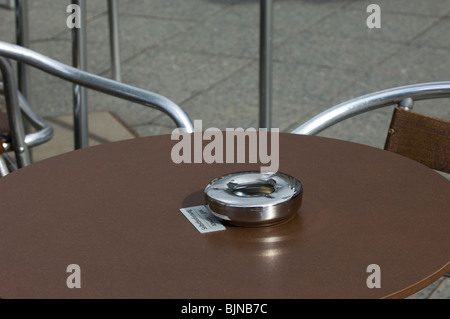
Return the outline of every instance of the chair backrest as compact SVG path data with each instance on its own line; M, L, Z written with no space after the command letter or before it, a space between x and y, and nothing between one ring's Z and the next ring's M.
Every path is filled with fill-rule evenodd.
M413 102L419 100L450 97L450 81L438 82L422 83L394 88L365 95L339 104L320 113L295 129L290 133L309 135L315 135L329 127L353 116L387 106L396 105L400 106L395 108L386 140L385 149L401 154L426 165L434 169L448 173L450 170L449 166L450 152L450 121L434 118L411 111Z
M433 169L445 172L450 174L450 121L440 119L417 113L397 106L394 110L385 145L385 149L410 158L426 165Z

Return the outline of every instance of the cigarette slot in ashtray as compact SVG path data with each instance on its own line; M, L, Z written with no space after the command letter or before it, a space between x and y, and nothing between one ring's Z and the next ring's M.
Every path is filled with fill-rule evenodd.
M219 218L229 223L237 226L254 227L273 225L287 220L292 217L297 212L301 205L303 192L303 188L301 182L294 177L283 173L262 173L258 171L247 171L234 173L216 178L207 185L204 191L206 201L212 213Z

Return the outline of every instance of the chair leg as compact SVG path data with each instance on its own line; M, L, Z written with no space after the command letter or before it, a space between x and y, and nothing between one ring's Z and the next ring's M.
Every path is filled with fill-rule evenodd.
M9 174L9 170L5 161L2 155L0 155L0 177L3 177Z
M28 48L29 41L28 10L28 0L15 0L16 31L16 43L21 46ZM17 67L18 77L18 86L19 90L22 94L28 101L29 97L29 92L28 69L26 65L22 63L18 63L18 69Z
M260 5L260 47L259 68L260 66L259 74L259 102L260 106L259 113L259 128L267 128L269 131L271 127L271 111L272 89L272 55L273 11L273 4L272 0L261 0Z
M0 177L3 177L14 171L18 170L18 168L16 164L12 158L10 157L8 153L4 152L1 154L0 155Z
M118 13L117 4L117 0L108 0L108 11L109 27L110 43L110 47L112 70L112 77L117 81L121 81L120 59L119 38Z
M88 121L87 98L87 92L86 88L77 84L73 84L73 106L74 128L74 148L77 149L88 147ZM87 68L86 55L87 57L86 48L86 4L85 0L72 0L71 3L80 7L81 28L72 28L72 63L75 68L85 71Z

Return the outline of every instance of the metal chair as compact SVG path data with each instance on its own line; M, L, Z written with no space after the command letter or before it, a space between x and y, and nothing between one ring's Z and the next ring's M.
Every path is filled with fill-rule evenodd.
M23 96L17 89L11 65L7 59L0 57L0 67L3 83L0 83L0 93L5 95L7 114L1 112L0 117L0 129L1 133L0 140L0 176L4 176L12 170L31 164L29 148L39 145L48 141L53 135L53 128L34 111ZM22 114L24 114L28 121L35 129L33 133L25 134L23 125ZM14 151L16 159L15 164L6 151Z
M23 109L25 114L34 118L34 122L41 130L39 134L31 135L40 142L45 142L52 131L47 124L31 110L23 97L17 90L9 63L6 58L13 59L17 61L37 68L45 72L78 85L121 98L136 103L156 109L165 113L173 120L177 127L178 127L189 133L195 132L191 121L187 114L176 104L164 96L142 89L113 80L89 73L56 61L36 52L17 45L0 41L0 64L2 72L11 134L11 147L5 147L8 149L14 150L18 169L31 163L28 152L28 147L31 146L30 139L30 135L25 136L23 126L22 115L19 109Z
M12 99L7 96L5 100L14 101L7 103L8 114L6 114L0 111L0 162L0 166L7 167L7 170L0 168L0 176L4 176L11 171L18 169L17 163L19 158L26 158L21 166L29 165L31 161L28 153L30 148L38 146L48 141L53 137L54 131L50 124L40 117L30 106L27 101L20 92L15 91L18 95ZM15 113L14 109L19 109L28 121L27 123L33 127L34 131L24 135L24 140L17 143L13 143L13 138L17 136L17 132L16 127L20 127L20 119L14 118L7 115L11 112ZM6 96L11 93L4 91L4 84L0 82L0 93ZM14 151L16 157L16 161L12 160L7 151ZM13 103L17 100L19 105ZM22 142L25 146L21 146ZM12 126L14 129L10 130Z
M393 115L384 148L420 162L432 168L443 172L450 173L450 121L438 119L419 114L411 111L414 101L430 99L450 97L450 81L443 81L417 84L393 88L369 94L344 102L326 110L299 126L291 132L295 134L314 135L339 122L359 114L387 106L397 105Z
M75 84L73 87L73 109L76 119L74 123L75 135L74 148L82 148L88 146L88 128L87 105L87 94L86 89ZM84 0L71 0L71 4L76 5L80 8L81 14L81 28L72 28L72 60L73 66L82 70L86 71L86 6L87 2ZM119 29L118 22L118 11L117 0L107 0L110 41L111 64L113 76L116 81L121 81L120 68ZM16 43L24 47L28 47L28 0L15 0L14 4L16 20ZM29 85L27 67L21 63L18 63L18 84L20 92L28 99Z

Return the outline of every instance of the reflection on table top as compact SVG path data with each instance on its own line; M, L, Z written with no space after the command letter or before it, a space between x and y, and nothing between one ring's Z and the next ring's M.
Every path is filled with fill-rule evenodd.
M279 170L298 178L304 186L303 204L292 220L275 226L252 228L226 226L226 230L200 235L178 209L205 204L203 189L213 178L233 172L259 169L262 164L174 164L171 160L171 149L177 141L171 141L168 135L143 138L97 146L55 157L20 170L0 180L0 200L2 207L0 220L0 298L300 298L361 298L404 297L425 287L449 270L450 233L448 229L450 222L450 186L447 180L427 167L392 153L353 143L318 137L280 134ZM66 267L76 263L81 269L81 288L68 289ZM366 282L370 274L366 268L372 264L380 265L381 288L368 288Z

